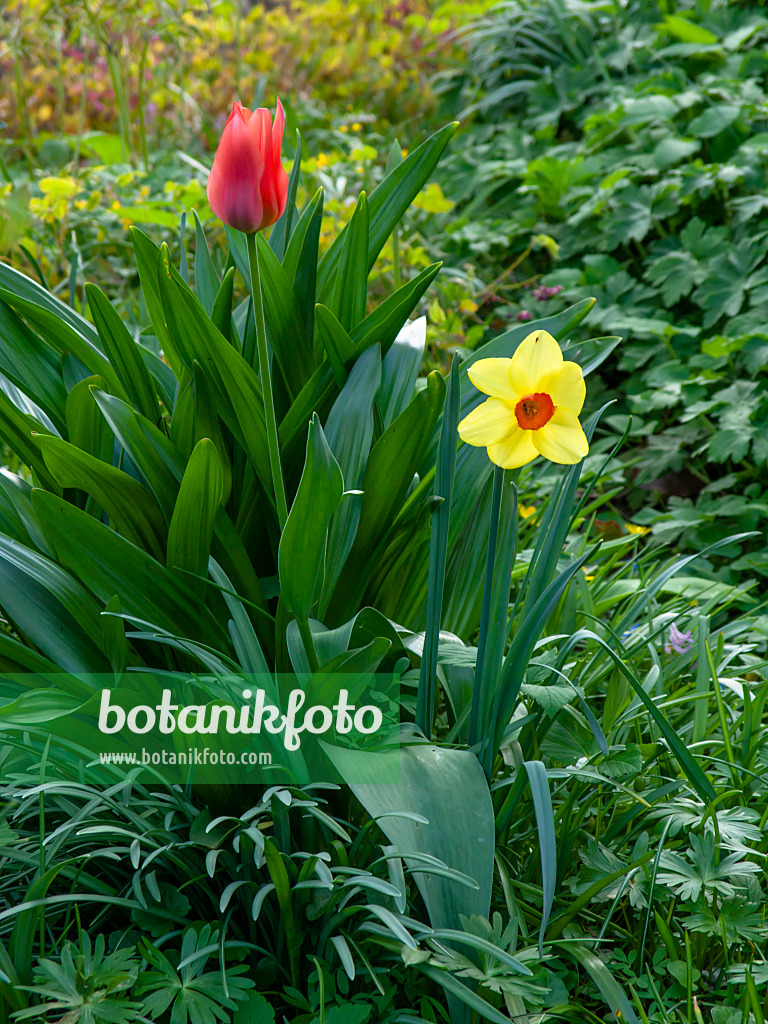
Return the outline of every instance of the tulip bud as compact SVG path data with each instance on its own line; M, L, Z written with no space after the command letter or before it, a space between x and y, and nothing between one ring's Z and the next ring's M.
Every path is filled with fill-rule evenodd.
M276 222L285 210L287 199L288 177L281 161L281 149L285 118L283 108L278 98L274 122L268 109L260 108L252 112L236 101L224 128L214 160L207 187L208 200L214 213L224 224L246 233L261 231Z

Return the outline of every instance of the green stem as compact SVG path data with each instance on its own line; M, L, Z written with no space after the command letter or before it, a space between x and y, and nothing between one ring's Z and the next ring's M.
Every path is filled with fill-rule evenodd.
M251 282L251 292L255 317L258 356L262 387L270 464L276 507L281 531L284 527L288 515L286 498L280 456L277 426L274 407L269 356L267 346L266 329L260 280L258 253L255 232L246 235L248 252Z
M302 616L297 618L297 623L302 642L309 664L310 670L313 675L319 671L319 662L311 630L309 624L308 618Z

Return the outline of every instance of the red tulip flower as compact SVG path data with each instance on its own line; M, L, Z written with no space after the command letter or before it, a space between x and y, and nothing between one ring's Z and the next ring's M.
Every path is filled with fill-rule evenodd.
M268 109L260 108L252 112L236 101L224 128L208 181L207 192L209 203L214 213L224 224L248 234L260 231L275 223L283 213L287 202L288 176L281 162L281 149L285 119L283 108L278 98L274 122Z

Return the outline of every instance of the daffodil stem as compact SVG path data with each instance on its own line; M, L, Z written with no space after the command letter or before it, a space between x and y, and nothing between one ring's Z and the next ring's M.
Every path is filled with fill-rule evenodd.
M286 497L280 455L278 435L274 406L270 366L260 276L257 244L255 232L246 235L251 283L251 292L255 317L257 347L263 397L270 467L279 524L282 532L288 516Z
M490 622L490 614L497 543L504 472L503 468L494 466L492 503L489 538L487 551L484 586L478 641L476 667L473 690L468 738L471 746L477 742L480 710L482 694L482 681L486 648Z

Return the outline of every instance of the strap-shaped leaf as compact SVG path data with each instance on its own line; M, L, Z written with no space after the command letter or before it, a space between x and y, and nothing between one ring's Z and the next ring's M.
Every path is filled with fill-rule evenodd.
M62 378L60 355L40 337L32 332L23 321L7 303L0 301L0 371L41 408L59 425L63 424L66 393Z
M367 259L369 228L368 204L366 194L362 192L351 218L345 228L343 242L339 256L339 263L332 294L327 306L347 331L351 331L364 318L366 308L368 268Z
M160 416L151 375L136 343L117 312L102 291L89 282L86 289L89 305L105 351L127 394L139 412L156 423Z
M46 464L57 482L63 488L77 488L90 494L106 513L115 529L132 542L156 558L162 559L166 532L163 515L153 495L144 486L122 471L77 448L62 439L51 436L42 436L39 440Z
M83 587L57 564L40 554L0 533L0 604L13 623L51 662L64 671L76 673L109 671L109 665L103 654L99 606Z
M359 350L363 350L373 344L380 344L382 351L382 355L386 355L421 298L441 268L442 263L438 262L427 267L413 279L389 296L381 303L352 330L351 335Z
M59 490L58 486L46 466L40 450L39 436L47 432L45 427L33 416L20 410L1 387L0 389L0 436L25 465L32 469L43 486L55 491Z
M280 540L278 559L281 595L287 608L297 619L306 618L321 594L325 568L327 533L332 514L340 502L343 490L342 473L328 445L319 419L314 415L309 427L305 464L300 483Z
M313 336L313 321L315 301L319 240L322 222L324 193L322 189L318 189L315 195L305 208L293 232L283 260L283 269L292 284L297 303L306 327L307 337L311 340Z
M83 511L47 492L35 489L32 496L33 506L48 540L55 551L58 561L104 603L117 595L124 613L142 618L174 633L195 638L217 649L229 652L231 648L228 636L193 590L149 555Z
M294 160L289 178L286 205L283 213L272 229L269 239L269 244L278 261L282 262L288 241L291 237L297 217L296 198L300 179L302 150L301 135L297 128L296 133L296 150Z
M143 232L133 225L130 230L141 288L154 332L160 346L177 379L181 376L181 362L172 342L166 323L158 282L158 268L160 260L160 248Z
M170 570L178 570L184 574L191 589L204 596L206 588L205 582L215 521L222 495L223 477L216 449L212 441L206 438L197 443L185 468L168 533L167 565Z
M400 510L428 441L431 437L444 404L445 384L441 375L435 371L428 376L426 388L415 396L407 408L388 428L374 446L369 457L364 479L362 508L355 541L329 605L328 615L330 623L347 621L357 608L375 567L374 553L379 545L384 546L394 518Z
M211 315L220 284L219 278L210 255L205 234L196 211L193 211L195 223L195 246L194 279L196 294L206 312Z
M271 477L268 455L261 384L256 373L217 330L194 295L169 263L166 248L162 254L158 280L168 326L176 349L188 372L193 373L196 361L206 374L215 394L219 414L247 453L268 494L271 490Z
M438 131L405 158L377 187L368 199L369 231L367 273L371 269L390 234L413 200L429 180L445 148L458 127L458 122L453 122ZM326 304L334 287L347 228L346 226L324 254L318 269L317 300Z

